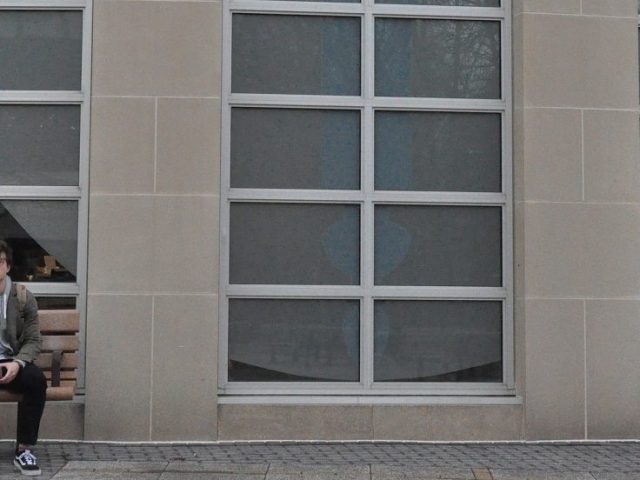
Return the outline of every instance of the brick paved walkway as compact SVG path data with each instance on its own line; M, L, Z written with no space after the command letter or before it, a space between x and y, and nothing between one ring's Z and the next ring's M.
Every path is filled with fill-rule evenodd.
M293 480L323 480L327 479L364 480L431 480L435 479L478 480L640 480L640 442L584 443L443 443L438 444L361 442L339 443L287 443L145 444L126 444L42 442L36 450L43 468L43 479L132 479ZM7 458L0 465L0 480L17 477L10 462L12 447L10 442L0 442L0 458Z

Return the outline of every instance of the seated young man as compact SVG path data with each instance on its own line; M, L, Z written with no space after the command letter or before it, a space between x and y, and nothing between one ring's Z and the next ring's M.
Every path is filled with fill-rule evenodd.
M23 399L18 405L17 434L17 443L14 464L24 475L39 475L41 471L36 458L31 449L37 440L39 427L46 399L46 380L41 370L33 362L40 351L41 340L38 322L38 309L35 299L31 293L27 291L23 301L18 294L18 286L12 283L8 274L12 264L12 250L6 242L0 241L0 388L23 394Z

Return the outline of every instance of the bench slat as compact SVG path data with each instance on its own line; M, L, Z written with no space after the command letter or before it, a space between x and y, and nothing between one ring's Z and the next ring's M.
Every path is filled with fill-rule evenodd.
M72 400L74 395L76 382L74 381L65 381L58 387L54 387L48 386L47 391L47 400ZM2 389L0 389L0 402L14 402L22 400L22 395Z
M55 401L56 400L72 400L74 395L75 387L75 381L73 386L48 387L47 392L47 400Z
M79 346L79 339L74 335L62 335L58 336L42 336L42 351L53 351L57 350L73 352L78 350Z
M77 353L66 353L66 351L62 357L61 366L62 369L77 369L79 365L79 359ZM34 363L38 366L43 370L51 370L52 354L50 353L41 353L36 359Z
M4 390L0 390L0 402L13 402L18 401L22 399L22 395Z
M60 387L75 387L76 383L76 381L74 380L61 380L60 383ZM49 389L50 388L58 388L56 387L51 387L49 380L47 383Z
M38 313L40 332L44 334L55 332L58 333L74 333L79 331L80 321L80 316L78 310L43 310Z
M75 370L70 370L66 371L61 371L60 374L60 380L76 380L77 378L77 371ZM51 372L52 371L48 370L43 371L43 372L47 381L51 381Z

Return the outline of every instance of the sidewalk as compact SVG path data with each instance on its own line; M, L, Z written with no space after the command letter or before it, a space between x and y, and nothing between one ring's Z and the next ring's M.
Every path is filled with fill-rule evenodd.
M312 442L180 444L123 444L52 442L44 441L36 449L43 471L42 479L69 480L91 479L206 480L423 480L447 479L456 480L640 480L640 442L538 443L397 443L371 442L328 443ZM0 458L7 458L0 465L0 480L21 478L11 464L13 443L0 441Z

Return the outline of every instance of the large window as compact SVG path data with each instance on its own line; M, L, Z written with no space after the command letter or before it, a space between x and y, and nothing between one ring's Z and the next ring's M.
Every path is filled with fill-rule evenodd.
M509 394L513 387L511 200L510 2L495 0L372 0L318 3L313 1L225 0L223 110L223 154L221 216L220 386L222 394L342 394L346 395Z
M13 280L26 283L44 308L83 308L86 270L87 172L89 109L89 92L90 0L0 1L0 238L7 240L14 250L14 264L10 273Z

